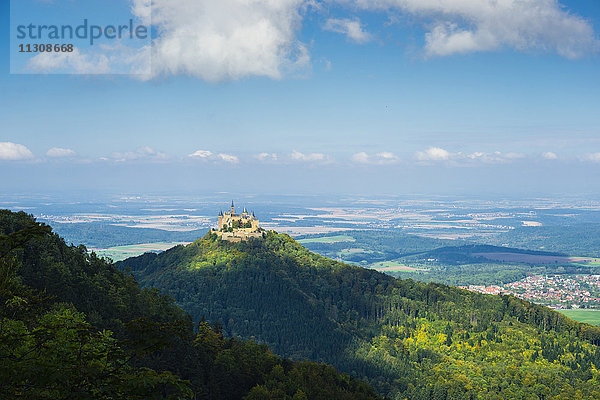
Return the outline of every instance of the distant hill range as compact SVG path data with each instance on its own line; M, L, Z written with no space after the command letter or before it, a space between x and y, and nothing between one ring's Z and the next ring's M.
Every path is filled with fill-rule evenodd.
M221 240L214 234L209 234L186 246L178 246L160 254L146 254L117 263L118 268L132 273L145 287L154 287L174 298L195 320L219 321L226 335L256 340L266 344L280 356L328 362L356 377L367 380L383 395L393 399L455 399L474 398L491 399L542 398L566 399L575 398L600 399L600 328L576 322L552 310L508 296L491 296L472 293L450 286L397 279L379 272L338 262L310 252L287 235L268 232L263 239L251 239L246 242L232 243ZM546 257L563 257L556 253L517 252L513 249L470 245L456 248L426 249L428 257L455 257L451 254L476 258L498 253Z
M569 263L581 257L570 257L564 253L527 250L523 249L488 245L470 244L472 245L452 246L446 246L420 254L420 258L427 259L436 259L443 262L461 263L484 262L491 260L505 262L510 262L536 264Z

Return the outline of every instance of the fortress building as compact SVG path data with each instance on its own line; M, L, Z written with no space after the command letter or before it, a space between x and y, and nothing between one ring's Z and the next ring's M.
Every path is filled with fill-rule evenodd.
M259 220L255 217L254 212L248 213L245 207L241 214L236 214L233 201L232 201L230 211L225 212L221 211L218 216L218 228L214 232L222 238L222 239L237 242L253 237L263 237L262 230L259 225Z

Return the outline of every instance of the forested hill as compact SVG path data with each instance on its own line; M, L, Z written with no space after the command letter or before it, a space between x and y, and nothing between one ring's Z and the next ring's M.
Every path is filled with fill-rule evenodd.
M27 214L0 209L0 399L251 399L379 399L373 388L324 364L309 362L295 362L275 356L265 345L224 337L220 326L201 321L194 325L187 314L156 290L141 289L132 277L119 271L111 264L87 252L83 246L69 246L48 227L37 223Z
M516 398L545 399L600 398L600 349L600 328L575 322L552 310L507 296L485 296L438 284L427 284L393 278L375 271L340 263L309 252L287 235L270 232L265 239L236 243L222 242L215 234L209 234L187 246L179 246L160 254L147 254L118 263L119 268L130 270L143 285L157 288L170 295L197 320L219 321L227 335L256 339L267 344L279 355L329 362L352 375L368 380L381 394L398 399L512 399Z

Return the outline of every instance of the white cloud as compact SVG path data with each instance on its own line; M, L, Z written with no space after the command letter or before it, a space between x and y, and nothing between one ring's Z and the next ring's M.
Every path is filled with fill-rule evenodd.
M370 160L369 155L365 152L361 152L357 153L352 156L352 160L355 162L366 164L368 164Z
M550 160L554 160L558 159L558 155L556 153L552 152L545 152L541 154L544 159Z
M117 42L111 45L103 44L84 50L76 48L71 52L48 52L40 53L28 60L26 67L28 71L41 73L96 74L134 74L141 78L146 79L150 77L151 55L149 46L136 47L129 47L121 42Z
M352 161L363 164L390 164L399 161L399 158L394 154L390 152L381 152L374 155L370 155L365 152L360 152L352 155Z
M468 153L458 152L454 153L438 147L431 147L424 151L415 152L415 157L418 161L425 162L437 162L446 161L450 162L454 165L467 165L475 163L501 163L512 162L516 160L524 159L526 155L522 153L512 152L503 153L499 151L491 152L485 152L479 151Z
M30 159L34 157L31 151L24 145L11 142L0 142L0 160L8 160L13 161Z
M580 158L584 161L588 161L593 162L600 163L600 152L595 152L597 153L593 153L587 154Z
M295 37L301 26L301 13L307 2L303 0L229 0L209 1L187 0L153 0L152 5L152 23L158 31L158 36L153 43L152 67L154 76L165 75L191 75L211 82L240 79L249 76L262 76L278 79L289 72L307 67L310 63L306 47ZM139 17L148 17L149 0L133 0L132 12Z
M102 159L104 160L109 160L117 162L122 162L143 160L152 161L165 161L168 157L165 153L159 152L148 146L143 146L134 151L124 152L113 152L110 157Z
M74 156L76 153L71 149L61 148L57 147L53 147L47 151L46 155L49 157L55 158L70 157Z
M47 52L41 53L31 58L28 62L27 68L34 72L44 72L69 71L70 73L85 74L106 74L111 72L111 65L108 55L100 53L91 55L93 54L82 53L79 49L75 48L72 52Z
M214 153L208 150L199 149L192 153L188 155L188 157L197 159L201 159L207 161L211 161L215 162L217 161L221 161L233 164L239 163L239 158L234 155L223 153L214 154Z
M293 151L290 156L292 160L296 161L309 162L324 162L329 160L329 159L325 154L321 153L311 153L307 154L299 152L300 151L293 150Z
M569 12L556 0L338 0L339 2L353 5L366 10L397 10L416 16L422 20L428 30L425 36L425 53L430 56L443 56L480 51L492 51L507 47L520 51L534 50L556 53L567 58L578 58L597 51L600 47L590 22Z
M450 154L447 150L437 147L430 147L425 151L416 153L416 158L420 161L441 161L450 159Z
M329 0L323 3L312 0L131 0L131 11L134 17L147 24L152 23L157 33L151 45L131 49L121 42L110 46L102 45L87 51L76 49L71 53L41 53L31 59L27 67L36 72L62 72L87 74L108 73L123 73L136 74L145 79L171 75L188 75L212 82L242 79L246 77L257 76L279 79L299 71L309 71L311 66L307 46L298 39L303 17L308 11L325 9L320 4L328 3L344 6L349 10L388 11L392 16L401 13L414 17L425 26L425 55L430 56L443 56L509 48L519 51L553 52L568 58L578 58L599 51L600 45L591 22L569 12L556 0ZM322 27L326 30L342 33L355 43L366 43L373 39L357 17L345 18L329 18Z
M252 75L279 79L297 72L310 70L310 56L306 45L298 39L304 14L313 10L323 10L322 3L312 0L221 0L217 1L179 0L131 0L131 11L134 17L147 24L152 23L157 33L151 45L138 48L129 48L121 42L110 46L102 45L87 51L76 49L71 53L41 53L31 59L27 67L36 72L62 72L87 74L106 73L122 73L137 74L146 79L170 75L188 75L212 82L241 79ZM519 51L553 52L568 58L578 58L600 51L600 44L591 22L566 10L557 0L327 0L332 4L344 6L349 10L389 11L390 15L406 14L421 22L426 30L424 38L426 56L444 56L482 51L492 51L509 48ZM366 43L373 39L357 17L347 18L329 18L322 27L326 30L342 33L355 43Z
M210 157L214 154L211 151L207 150L198 150L193 153L189 154L188 158L189 157L196 158L205 158L205 159Z
M351 19L346 18L342 19L338 19L332 18L327 20L322 29L343 34L347 36L351 40L357 43L362 44L366 43L372 40L372 35L364 30L359 18Z
M457 153L451 156L457 160L464 159L468 159L480 162L487 163L502 163L524 158L525 158L525 154L514 152L504 153L497 151L492 153L484 152L476 152L465 155L461 153Z
M393 153L389 152L381 152L376 154L376 157L380 159L381 160L389 162L392 161L396 161L398 158Z
M279 157L278 156L276 153L271 153L263 152L261 153L256 155L255 158L262 162L273 161L277 161Z
M217 156L219 159L223 161L228 163L237 164L239 161L238 157L234 155L219 153Z

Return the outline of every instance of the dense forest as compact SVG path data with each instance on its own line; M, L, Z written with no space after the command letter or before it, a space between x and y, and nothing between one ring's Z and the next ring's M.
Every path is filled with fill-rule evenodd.
M368 385L325 364L303 361L293 361L277 357L263 344L226 337L220 324L200 320L195 322L167 296L162 295L155 289L141 289L132 276L123 273L105 260L88 253L84 246L69 246L47 226L37 223L27 214L0 209L0 399L161 399L165 398L216 399L378 399L376 393Z
M600 328L576 322L550 309L507 296L486 296L439 284L397 279L375 271L341 263L310 252L287 235L270 232L265 239L236 243L222 242L215 234L209 234L187 246L179 246L160 254L147 254L118 263L119 268L132 272L146 287L155 287L172 296L196 320L219 321L226 336L253 339L266 344L280 356L329 362L354 376L367 380L383 395L392 399L576 399L600 399L600 375L596 367L600 365Z
M335 259L339 258L343 261L363 265L383 261L392 260L415 254L419 254L445 246L454 246L468 243L461 240L443 240L402 233L394 230L351 230L342 232L344 236L352 237L352 241L326 242L312 241L302 244L308 249L329 258ZM334 234L317 234L305 235L297 237L300 241L334 236ZM357 248L363 250L355 253L351 252L343 253L348 248Z

